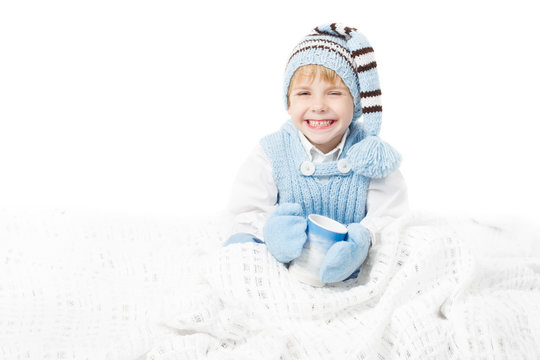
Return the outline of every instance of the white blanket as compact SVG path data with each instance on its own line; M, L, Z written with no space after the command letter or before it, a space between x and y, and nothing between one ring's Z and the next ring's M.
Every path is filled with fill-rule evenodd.
M185 219L154 217L102 216L57 212L50 214L1 214L0 230L0 358L5 359L310 359L480 359L540 359L540 238L537 229L512 224L490 223L482 224L472 219L439 218L418 213L400 219L385 230L378 245L374 246L358 278L336 286L313 288L298 282L258 244L240 244L221 248L225 233L219 216Z

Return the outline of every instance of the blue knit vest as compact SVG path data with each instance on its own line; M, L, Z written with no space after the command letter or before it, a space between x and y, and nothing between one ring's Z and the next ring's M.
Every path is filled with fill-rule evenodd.
M303 163L310 160L299 138L298 131L290 120L284 124L280 130L263 138L260 143L271 164L278 192L278 204L285 203L296 203L301 205L305 216L312 214L319 214L329 217L346 225L359 222L365 217L367 195L370 179L353 170L346 172L340 171L338 161L326 163L313 164L315 169L312 175L305 175L301 170ZM349 133L342 152L341 159L347 159L349 149L365 137L365 133L359 123L353 122L349 128ZM327 182L322 182L317 178L321 176L331 176Z

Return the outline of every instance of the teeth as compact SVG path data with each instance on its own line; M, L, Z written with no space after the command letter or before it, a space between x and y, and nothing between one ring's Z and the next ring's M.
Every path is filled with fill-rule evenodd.
M332 120L326 121L319 121L309 120L309 125L315 127L320 127L329 126L333 122Z

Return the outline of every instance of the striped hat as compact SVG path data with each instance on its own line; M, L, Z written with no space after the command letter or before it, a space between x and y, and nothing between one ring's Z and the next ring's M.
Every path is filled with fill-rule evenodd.
M381 177L399 165L400 155L388 145L378 139L382 116L381 93L378 74L373 50L366 37L355 29L339 24L333 23L317 27L302 40L294 49L286 67L284 85L285 105L288 109L288 100L287 95L291 79L297 69L302 66L313 64L324 66L336 72L347 86L354 100L354 110L353 121L363 115L363 128L368 138L362 142L364 147L369 146L369 153L361 156L373 156L373 159L364 159L364 161L374 162L386 169L375 170L372 165L361 165L371 169L364 171L368 177Z

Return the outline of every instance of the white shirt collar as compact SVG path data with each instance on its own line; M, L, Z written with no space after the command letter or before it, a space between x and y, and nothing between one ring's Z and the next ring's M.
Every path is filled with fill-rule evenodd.
M299 137L304 148L306 152L309 156L311 161L320 162L334 161L338 159L342 153L345 143L347 137L349 133L349 129L348 128L343 136L341 141L334 149L329 152L325 154L321 151L308 140L302 132L298 130Z

